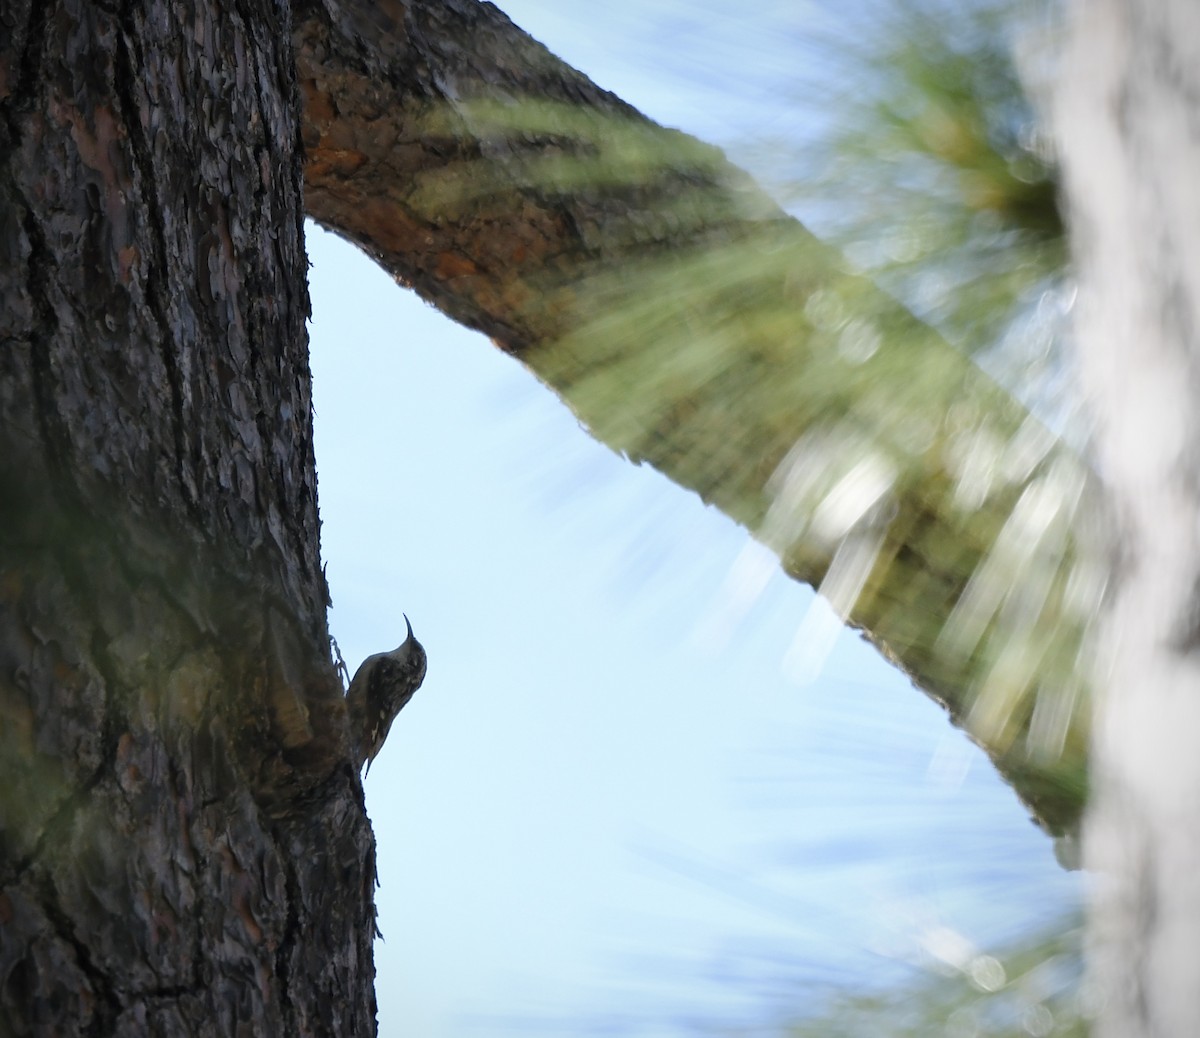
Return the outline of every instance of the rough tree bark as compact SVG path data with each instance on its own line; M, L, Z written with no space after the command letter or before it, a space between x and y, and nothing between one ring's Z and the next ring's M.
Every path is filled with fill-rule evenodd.
M1070 708L1040 717L1028 692L1070 682L1081 619L1056 560L1073 554L1071 515L1085 481L1076 465L1001 392L882 294L851 275L712 150L651 124L520 35L492 6L467 0L305 0L290 8L274 0L0 0L0 1026L15 1034L373 1034L373 845L356 775L346 762L345 706L328 654L311 439L301 178L310 210L455 317L484 330L554 386L605 442L700 492L777 550L790 574L821 584L843 611L986 743L1002 770L1051 832L1070 830L1080 812L1086 728ZM832 412L851 452L894 474L877 486L855 462L815 504L798 497L811 458L829 455ZM975 578L1004 544L1035 545L1015 558L1034 574L1031 614ZM1003 616L1030 615L1066 648L1035 644L1014 670ZM848 329L866 341L898 325L920 346L898 359L884 346L845 360ZM1024 444L1019 458L988 462L983 487L968 464L990 441ZM716 345L703 371L688 370L678 329ZM641 337L607 333L603 315L621 313L644 326ZM914 446L911 418L932 416Z
M1098 1033L1106 1038L1164 1038L1200 1034L1200 958L1195 951L1200 922L1200 758L1195 745L1200 726L1200 526L1200 486L1196 477L1200 446L1200 198L1200 10L1191 0L1077 0L1060 102L1059 125L1071 199L1075 253L1081 276L1080 365L1096 416L1098 448L1116 521L1116 588L1106 616L1098 689L1094 756L1096 783L1086 831L1085 858L1097 878L1091 915L1091 958L1096 990L1104 993Z
M373 1034L373 843L357 777L345 761L345 708L329 657L312 446L299 109L287 7L271 1L160 0L114 5L74 0L6 0L0 8L0 997L0 1034Z

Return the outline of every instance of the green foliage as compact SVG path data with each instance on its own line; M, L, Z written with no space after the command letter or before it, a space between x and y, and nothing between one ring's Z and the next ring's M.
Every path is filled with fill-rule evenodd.
M814 1015L780 1024L772 1030L755 1027L754 1035L776 1038L1053 1038L1083 1038L1090 1033L1089 1017L1081 998L1082 930L1078 919L1062 920L992 956L974 949L951 933L933 935L929 968L916 972L910 983L871 993L838 992L827 996L824 1007Z
M836 22L817 44L839 71L823 84L806 84L806 105L818 98L827 115L826 127L783 188L803 208L811 208L862 267L911 302L959 345L972 352L990 350L1009 335L1022 310L1041 304L1043 320L1065 290L1066 248L1058 169L1032 92L1048 73L1038 65L1053 33L1048 7L1038 10L1022 0L985 0L964 4L935 0L885 0ZM1007 343L1009 382L1029 383L1035 354ZM1056 351L1063 326L1060 321L1039 345Z

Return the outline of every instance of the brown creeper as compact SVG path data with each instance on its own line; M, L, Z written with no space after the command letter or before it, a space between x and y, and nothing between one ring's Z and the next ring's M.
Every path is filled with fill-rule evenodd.
M371 655L360 665L350 684L347 699L356 764L360 769L365 761L369 773L371 763L380 751L395 717L410 700L423 681L427 663L425 651L413 634L411 624L406 616L407 635L405 641L393 651Z

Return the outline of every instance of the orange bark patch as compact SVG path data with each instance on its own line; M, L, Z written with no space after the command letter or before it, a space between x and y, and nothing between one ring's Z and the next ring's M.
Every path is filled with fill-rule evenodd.
M367 158L362 152L351 149L339 149L318 147L310 153L307 164L306 175L311 178L320 177L350 177L367 162Z
M477 274L479 270L470 259L456 252L444 252L438 255L435 271L436 276L442 280Z
M302 84L305 115L309 121L320 126L326 125L335 118L336 111L332 102L328 95L321 91L314 80L308 80Z

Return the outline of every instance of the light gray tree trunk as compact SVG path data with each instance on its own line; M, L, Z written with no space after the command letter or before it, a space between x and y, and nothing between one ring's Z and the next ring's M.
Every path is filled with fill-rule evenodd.
M1094 876L1091 946L1093 980L1101 1007L1099 1034L1113 1038L1179 1038L1200 1034L1200 587L1200 6L1193 0L1080 0L1075 7L1057 112L1073 219L1074 250L1081 277L1080 365L1086 391L1095 412L1099 461L1113 507L1115 579L1103 636L1093 754L1093 795L1086 829L1085 856Z

